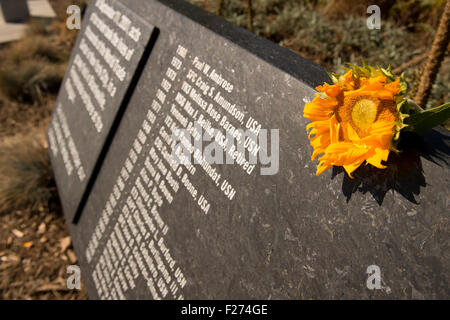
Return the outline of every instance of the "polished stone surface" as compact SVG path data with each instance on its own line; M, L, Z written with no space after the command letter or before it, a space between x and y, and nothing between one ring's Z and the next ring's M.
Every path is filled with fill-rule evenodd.
M306 133L307 120L302 117L304 104L316 95L313 87L329 79L321 67L223 20L181 1L142 1L123 0L124 5L161 31L121 121L77 224L68 221L89 298L196 299L374 299L449 298L448 286L449 134L445 129L432 131L422 136L406 135L399 156L392 154L386 171L361 166L352 180L337 168L315 176L317 162L310 161L312 151ZM231 128L221 121L224 115L234 127L243 128L249 119L255 119L264 129L279 129L279 163L276 167L276 130L269 133L268 153L276 170L262 176L260 168L269 166L260 160L249 175L240 165L222 164L185 166L170 162L171 129L186 127L195 119L206 119L222 132ZM375 264L381 272L380 289L369 290L367 269ZM232 114L216 96L218 92L244 115L242 119ZM234 88L218 80L217 73Z
M107 149L121 115L133 90L151 48L151 36L155 37L156 29L117 0L97 0L92 2L83 18L84 22L77 38L58 97L55 110L49 130L50 155L65 216L70 221L76 218L77 209L84 200L83 195L87 194L104 156L102 152ZM99 9L102 8L107 13L113 10L118 14L114 16L118 24ZM135 40L126 34L133 35L132 28L140 31ZM127 21L131 21L131 26L127 26ZM128 27L129 31L121 30Z

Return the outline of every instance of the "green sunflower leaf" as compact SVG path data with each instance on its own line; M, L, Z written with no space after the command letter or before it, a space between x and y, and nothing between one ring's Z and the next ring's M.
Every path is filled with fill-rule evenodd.
M408 115L416 114L424 112L424 109L423 109L412 100L410 99L404 99L402 103L398 104L398 110L402 112L403 113L410 114Z
M430 109L419 112L418 113L418 109L413 110L417 112L411 112L409 117L405 118L404 123L408 125L407 129L420 133L429 130L436 126L440 125L447 121L450 117L450 103L447 103L440 106ZM408 101L408 105L411 103ZM413 107L415 105L410 105Z
M340 74L331 72L327 72L327 73L332 81L334 85L335 84L339 82L338 78L339 79Z
M389 67L387 69L381 68L380 69L382 74L386 77L391 81L395 81L395 77L392 73L391 70L391 66L387 66Z

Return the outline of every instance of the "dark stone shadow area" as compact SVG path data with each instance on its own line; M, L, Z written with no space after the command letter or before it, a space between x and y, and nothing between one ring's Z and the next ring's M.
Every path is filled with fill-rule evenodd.
M370 165L361 165L353 174L354 180L347 175L342 167L333 167L331 180L340 174L344 174L342 186L342 191L349 202L353 194L357 192L365 193L370 192L379 205L383 204L384 197L389 190L394 190L410 201L416 204L418 203L416 198L420 193L420 188L426 186L426 181L422 166L422 157L442 167L449 167L450 143L450 138L449 131L441 127L431 130L420 135L412 132L407 132L403 133L398 147L400 153L391 152L386 164L387 169L379 169Z

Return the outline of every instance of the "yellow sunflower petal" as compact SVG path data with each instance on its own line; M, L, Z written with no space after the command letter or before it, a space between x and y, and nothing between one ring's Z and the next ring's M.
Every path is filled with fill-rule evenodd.
M306 103L304 109L304 116L312 121L326 120L330 118L330 114L334 111L338 103L334 100L328 98L323 100L318 94L312 102Z
M311 157L311 160L313 160L319 155L325 152L326 149L330 143L330 139L329 135L327 136L323 135L325 136L320 136L316 139L313 141L311 141L311 145L314 149L314 151Z
M344 80L343 82L345 86L348 90L353 90L355 86L354 80L353 77L353 72L354 71L350 70L344 75Z
M338 143L339 137L340 124L338 122L335 115L334 117L334 114L330 120L330 141L332 144L337 143Z
M330 144L326 150L325 159L332 158L333 165L345 165L360 161L361 159L364 160L364 156L368 153L368 149L365 145L357 145L353 143L343 142L339 142L341 143Z
M366 157L365 156L368 151L365 147L356 145L352 143L341 142L341 143L332 144L326 149L326 153L319 159L320 163L320 167L318 167L317 174L321 173L334 165L339 166L343 166L351 178L351 173L359 167L364 161Z
M333 166L334 165L328 164L326 164L325 161L321 161L318 166L317 168L316 175L317 176L319 175Z
M342 89L340 84L332 85L327 84L329 83L324 83L323 85L319 86L316 87L316 90L322 92L326 93L329 97L333 97L333 98L337 97L340 93Z
M385 84L385 89L390 91L394 94L392 95L397 95L401 88L400 87L400 77L398 77L395 81L390 83L386 85Z
M351 125L349 125L348 124L347 129L348 138L353 142L361 141L361 139Z
M368 136L361 140L365 143L377 147L389 149L390 147L390 142L392 138L394 125L393 123L382 122L378 122L373 124L369 131Z
M381 164L381 161L387 161L388 156L389 154L389 150L377 148L375 150L375 154L367 159L366 158L367 163L368 163L378 168L382 169L386 168L386 166Z
M308 132L308 130L310 130L308 137L310 139L312 139L312 135L318 135L326 133L327 130L329 130L330 124L330 119L325 119L327 120L317 121L312 122L306 126ZM311 129L312 127L312 130L309 129Z
M349 165L345 165L343 166L349 177L353 179L352 173L362 164L364 160L356 162L355 162Z

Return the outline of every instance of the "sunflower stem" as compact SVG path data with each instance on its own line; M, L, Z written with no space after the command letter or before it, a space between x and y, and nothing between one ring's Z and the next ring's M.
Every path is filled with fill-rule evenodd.
M426 108L426 104L430 95L432 87L442 63L450 38L450 0L447 0L444 6L444 11L441 18L432 46L420 84L419 88L415 97L416 103Z
M252 4L252 0L247 0L248 20L248 28L252 33L253 31L253 15Z
M221 0L218 0L217 6L216 9L216 15L221 16L222 16L223 8L223 2L225 1Z

